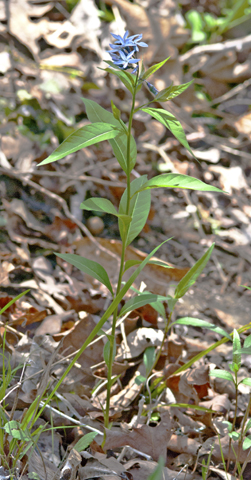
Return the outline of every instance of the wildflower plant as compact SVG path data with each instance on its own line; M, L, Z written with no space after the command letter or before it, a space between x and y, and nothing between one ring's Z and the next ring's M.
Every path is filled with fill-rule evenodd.
M148 264L161 245L156 247L143 261L125 260L126 249L141 232L147 220L151 203L151 189L156 188L178 188L204 191L219 192L220 190L197 179L186 175L169 173L158 175L149 180L145 174L131 181L130 177L137 160L137 145L132 133L132 126L134 113L141 110L160 122L170 131L189 152L193 155L180 122L166 109L149 106L153 102L165 102L177 96L190 86L191 82L176 86L171 85L159 92L147 79L166 63L168 58L146 70L138 57L139 48L146 48L147 44L143 42L141 34L128 37L128 31L122 36L112 34L115 40L109 52L111 59L106 62L108 66L105 71L118 77L130 93L132 97L128 125L121 118L121 112L115 104L111 101L111 111L108 111L92 100L83 98L87 114L90 124L80 128L73 133L46 159L38 165L44 165L54 162L85 147L108 140L120 166L127 176L127 186L121 198L118 210L109 199L96 197L89 198L81 203L80 208L86 210L114 215L118 220L118 226L122 244L122 249L116 289L114 290L106 270L98 263L87 258L73 254L55 254L60 258L68 262L98 280L105 285L111 294L112 300L109 306L62 376L37 415L39 416L79 357L99 332L107 320L112 316L112 332L107 337L108 341L104 349L104 358L107 365L107 390L106 407L104 413L104 427L109 428L109 412L111 388L115 380L112 375L112 367L114 358L116 354L115 333L117 319L127 313L146 304L162 305L163 301L167 301L171 312L177 302L194 282L205 266L210 257L213 247L212 245L178 284L173 298L147 293L138 292L136 296L129 298L118 314L118 306L143 268ZM153 98L145 104L136 107L136 95L144 83L153 94ZM123 274L132 267L136 268L127 281L123 282ZM200 326L200 322L197 318L196 326ZM170 326L171 313L168 321Z

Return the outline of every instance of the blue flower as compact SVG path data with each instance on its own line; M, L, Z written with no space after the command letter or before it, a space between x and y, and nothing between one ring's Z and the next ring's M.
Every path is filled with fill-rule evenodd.
M125 70L125 69L132 68L133 65L138 64L140 60L134 57L135 53L140 49L137 47L147 47L148 45L141 41L142 37L142 34L133 35L128 37L129 32L127 30L122 38L120 35L111 34L115 39L114 44L110 44L111 49L109 53L112 59L112 62L118 67ZM136 65L132 73L136 72L138 68L138 65Z
M115 39L114 45L110 43L110 47L114 50L112 51L120 51L123 49L127 49L125 50L129 51L131 50L127 47L132 47L135 51L139 51L139 50L138 46L143 47L148 47L148 45L144 42L139 42L142 38L142 34L139 34L128 37L129 31L126 31L123 37L119 35L111 34Z
M120 68L125 69L131 68L131 64L132 65L139 62L141 60L133 58L134 52L134 50L133 49L130 53L124 52L122 49L118 54L111 52L109 52L110 55L114 64Z

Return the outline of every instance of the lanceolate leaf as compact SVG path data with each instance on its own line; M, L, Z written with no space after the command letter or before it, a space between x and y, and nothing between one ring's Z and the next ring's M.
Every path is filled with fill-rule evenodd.
M126 223L127 226L130 222L132 218L128 215L120 215L117 211L112 202L107 199L103 198L93 197L81 203L80 208L83 209L93 211L106 213L114 215L120 218L122 222Z
M217 369L210 372L209 375L215 377L220 378L234 382L233 377L230 372L223 370L219 370Z
M172 133L187 150L194 156L188 143L186 139L185 133L182 126L178 120L177 121L176 117L169 112L163 109L150 108L148 107L146 108L141 108L141 110L149 114L154 118L164 125L167 129L171 131Z
M170 57L167 58L161 62L152 66L146 70L144 74L141 76L140 80L146 80L151 75L154 73L160 68L168 61Z
M125 262L124 271L124 272L130 268L136 265L138 265L143 261L141 260L136 260L130 259L132 260L128 260ZM166 268L175 268L167 264L163 261L159 260L151 260L153 261L149 261L148 265L157 265Z
M38 164L39 166L51 163L60 159L83 148L97 143L102 141L111 139L116 137L122 133L122 127L116 128L113 124L105 123L98 122L98 123L87 125L77 130L64 140L60 146L47 158Z
M132 95L133 93L133 88L132 84L128 78L125 71L119 70L115 70L110 68L106 68L105 71L107 71L109 73L116 75L122 82L130 92Z
M144 175L138 178L137 178L131 182L131 194L130 209L129 214L132 219L127 231L126 237L125 241L127 246L133 241L143 228L146 222L150 209L151 199L151 195L149 191L144 191L135 194L143 185L146 181L146 176ZM119 210L120 214L126 215L127 197L127 188L123 194L120 201ZM121 235L121 238L123 238L124 232L122 228L121 222L119 219L119 227Z
M71 254L60 254L56 253L56 255L71 264L83 272L91 276L106 286L113 295L113 290L107 273L105 269L98 263L92 260L83 257L79 255Z
M83 98L88 118L92 123L101 122L105 122L115 126L121 130L122 127L119 121L115 119L112 113L106 110L99 105L95 102L91 100ZM122 169L127 173L127 135L124 133L119 136L119 137L108 140L112 147L114 154L118 161ZM131 137L130 148L130 169L134 169L133 168L136 163L137 151L136 143L132 135Z
M194 283L205 267L211 255L212 251L214 247L214 242L212 245L206 252L195 264L186 274L181 280L177 286L175 292L174 298L177 299L183 297L184 295L188 290Z
M179 95L189 87L193 82L193 80L190 82L176 86L172 86L172 85L161 91L155 96L154 101L164 102L174 98Z
M156 301L167 301L168 298L163 296L149 293L141 293L135 297L129 299L122 308L118 316L122 316L129 312Z
M222 328L203 320L195 318L189 317L185 317L180 319L179 319L174 322L170 325L170 327L177 324L186 325L208 329L225 337L229 338L229 340L232 340L232 337Z
M92 442L96 436L97 436L98 432L90 432L80 438L74 446L74 449L78 452L80 452L86 449Z
M181 174L175 174L169 173L171 174L162 174L152 178L145 183L138 191L141 191L152 188L180 188L201 191L206 191L223 192L216 187L207 184L193 177Z
M233 362L237 364L240 369L241 365L241 354L237 352L241 349L241 343L239 334L236 329L234 329L233 334Z

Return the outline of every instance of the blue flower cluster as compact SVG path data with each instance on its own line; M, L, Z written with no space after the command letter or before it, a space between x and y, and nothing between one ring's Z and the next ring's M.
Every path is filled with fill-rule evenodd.
M111 34L115 39L114 44L109 44L112 50L108 52L111 56L113 64L124 70L129 68L133 68L131 67L136 64L141 60L134 57L135 53L140 49L137 47L149 47L146 43L140 41L142 38L142 34L139 34L128 37L129 32L127 30L122 38L120 35ZM136 67L132 73L137 72L138 64Z

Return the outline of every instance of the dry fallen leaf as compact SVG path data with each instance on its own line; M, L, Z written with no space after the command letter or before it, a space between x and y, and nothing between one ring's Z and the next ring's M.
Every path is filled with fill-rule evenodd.
M161 422L155 427L151 427L148 425L143 425L131 430L114 429L106 430L106 438L105 449L111 449L120 447L126 445L128 445L149 455L157 462L160 456L166 459L166 453L167 445L171 437L171 422L169 414L166 412L162 416Z

